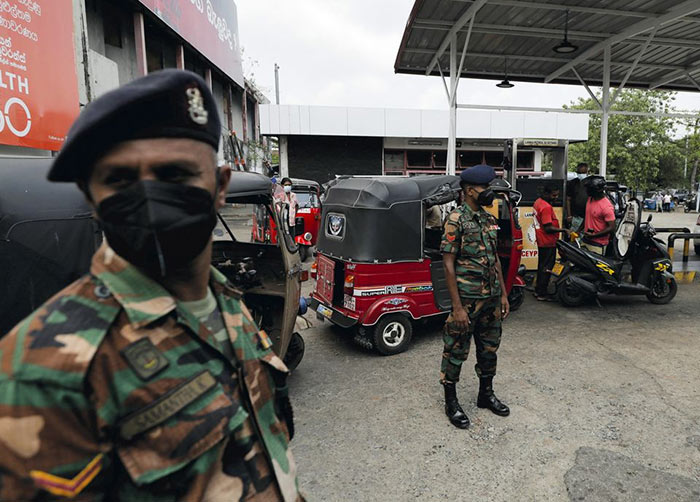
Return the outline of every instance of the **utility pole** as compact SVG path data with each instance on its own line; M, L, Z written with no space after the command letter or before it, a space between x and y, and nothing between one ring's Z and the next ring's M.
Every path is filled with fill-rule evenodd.
M685 150L684 171L684 183L686 179L687 181L687 177L688 157L688 152L689 136L687 133L685 143Z
M280 67L275 63L274 67L275 77L275 88L276 104L278 105L280 104L279 85L279 69Z

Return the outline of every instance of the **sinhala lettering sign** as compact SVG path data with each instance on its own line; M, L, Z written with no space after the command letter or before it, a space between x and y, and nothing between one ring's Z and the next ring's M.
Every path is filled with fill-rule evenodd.
M220 70L240 86L244 84L238 36L237 9L234 0L138 0L146 7L195 48Z
M0 144L12 145L56 151L60 149L69 128L79 111L78 87L74 53L72 5L72 0L0 0Z

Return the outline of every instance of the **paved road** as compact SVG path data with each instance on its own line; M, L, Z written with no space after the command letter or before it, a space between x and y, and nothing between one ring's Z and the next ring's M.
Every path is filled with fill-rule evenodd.
M410 500L501 501L581 500L586 501L700 501L700 284L681 286L677 298L668 306L654 306L642 298L607 298L602 305L567 310L557 304L536 302L530 297L505 325L496 386L499 396L511 406L512 415L505 419L475 407L477 387L472 354L466 364L458 390L473 426L466 432L453 428L444 416L438 370L441 348L439 325L419 327L409 352L386 358L364 351L326 323L303 331L307 349L305 358L290 380L298 433L293 443L302 486L312 501L406 501Z

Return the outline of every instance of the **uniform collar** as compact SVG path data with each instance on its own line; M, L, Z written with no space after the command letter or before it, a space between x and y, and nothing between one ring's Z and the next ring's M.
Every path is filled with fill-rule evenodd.
M174 311L177 306L177 301L165 288L119 256L109 247L105 241L92 258L91 273L99 281L106 286L125 311L132 325L136 328L142 327ZM211 267L210 278L210 284L214 292L218 296L228 289L226 277L215 268Z
M470 218L474 218L479 216L486 212L483 207L481 207L477 210L476 211L471 208L465 201L461 206L463 211L466 216Z

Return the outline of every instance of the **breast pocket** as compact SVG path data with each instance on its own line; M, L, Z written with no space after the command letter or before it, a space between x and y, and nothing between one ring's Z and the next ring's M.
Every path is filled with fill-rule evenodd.
M243 407L233 401L224 388L209 371L205 370L183 381L173 382L158 395L152 402L128 415L117 424L118 442L117 453L133 482L138 485L147 484L161 479L177 471L219 443L246 420L248 415Z
M480 228L471 228L463 231L462 234L462 243L461 254L466 258L471 258L469 257L477 258L486 256L487 250L482 237L482 232Z

